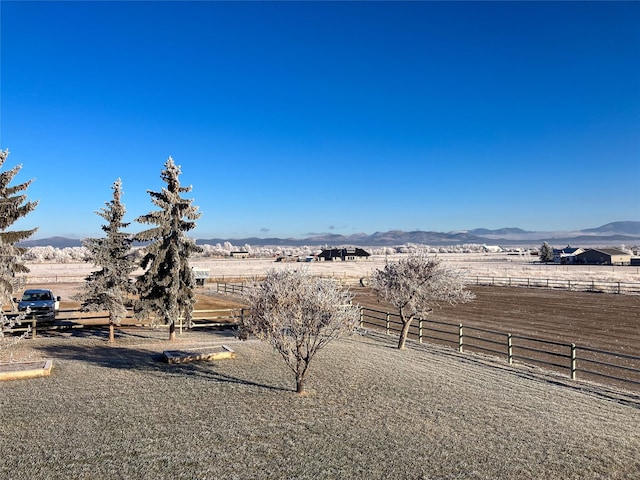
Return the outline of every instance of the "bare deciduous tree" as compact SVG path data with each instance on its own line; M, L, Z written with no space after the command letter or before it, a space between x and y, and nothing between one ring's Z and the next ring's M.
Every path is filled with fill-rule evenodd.
M32 180L13 186L9 185L17 173L22 169L20 165L0 173L0 340L4 338L4 332L25 318L23 314L11 319L7 318L1 310L2 304L9 303L15 308L12 299L16 274L21 273L26 273L30 270L24 265L22 257L25 249L15 246L16 243L29 237L35 232L37 228L19 231L10 231L6 229L18 220L34 210L38 202L27 201L27 197L24 191L31 185ZM4 164L9 154L9 150L0 151L0 168Z
M250 313L241 320L239 338L246 339L252 334L273 346L283 358L286 364L295 373L297 393L304 392L304 381L310 363L319 350L341 335L353 332L359 326L359 309L351 304L352 295L333 280L310 276L307 272L289 269L281 270L272 269L267 272L265 280L250 287L245 295Z
M102 311L106 310L109 314L109 342L115 342L114 327L120 324L122 318L126 316L126 304L127 296L134 293L135 289L130 280L130 275L137 267L130 257L131 245L133 240L131 235L120 231L130 224L122 221L126 212L125 206L121 202L122 184L119 178L113 185L113 199L109 202L105 202L107 208L103 208L96 212L109 223L100 226L107 236L103 238L88 238L83 241L83 245L89 252L86 260L101 268L93 272L87 277L83 289L74 297L82 303L82 308L87 311Z
M149 191L152 202L161 209L139 217L135 221L145 224L152 224L156 226L135 235L135 239L141 242L150 242L145 249L145 254L140 265L146 271L137 279L136 286L141 296L135 307L137 316L145 317L152 313L165 324L169 326L169 340L175 340L175 322L182 315L187 325L191 325L193 306L195 302L195 279L189 264L190 255L201 250L191 238L187 237L186 232L196 227L196 221L200 216L198 207L192 206L192 200L182 198L180 194L192 191L192 186L184 187L180 185L179 176L181 171L170 156L165 163L165 169L161 173L161 177L168 185L159 192Z
M383 269L377 269L372 278L372 288L384 299L392 304L398 311L401 319L402 325L398 346L399 349L404 349L409 329L413 320L417 317L423 317L427 315L442 303L454 304L467 302L475 298L472 292L465 289L465 283L461 273L447 266L438 257L430 256L420 252L410 254L405 258L393 263L387 263Z

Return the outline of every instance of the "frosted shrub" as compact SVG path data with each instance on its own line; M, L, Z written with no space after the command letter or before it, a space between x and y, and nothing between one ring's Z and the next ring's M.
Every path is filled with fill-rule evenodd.
M309 365L317 352L329 343L341 335L353 332L359 326L359 309L351 304L352 295L335 282L329 279L311 276L304 271L291 269L279 270L272 269L267 272L265 280L255 284L246 292L245 297L250 314L242 317L238 337L245 339L252 335L270 344L282 357L296 377L296 391L300 393L304 392L304 381Z

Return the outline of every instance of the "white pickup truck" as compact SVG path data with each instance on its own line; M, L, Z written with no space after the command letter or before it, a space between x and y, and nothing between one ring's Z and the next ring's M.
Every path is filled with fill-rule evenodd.
M14 298L14 302L18 303L18 310L22 312L28 309L36 318L49 319L53 320L59 311L60 296L56 297L50 289L29 289L24 292L20 301Z

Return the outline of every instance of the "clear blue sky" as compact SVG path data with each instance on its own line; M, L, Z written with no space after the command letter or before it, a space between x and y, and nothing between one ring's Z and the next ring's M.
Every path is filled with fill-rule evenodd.
M111 199L111 185L120 176L131 233L143 229L133 219L155 209L146 190L161 190L160 172L169 154L182 169L181 183L194 186L190 195L203 214L193 235L198 238L303 237L313 233L369 233L394 229L447 231L477 228L519 227L530 230L575 230L620 220L640 219L640 2L452 2L448 3L286 2L0 2L1 30L0 147L12 152L2 169L23 164L18 180L35 179L27 194L41 202L36 210L14 227L41 227L35 238L54 236L100 236L103 219L94 213Z

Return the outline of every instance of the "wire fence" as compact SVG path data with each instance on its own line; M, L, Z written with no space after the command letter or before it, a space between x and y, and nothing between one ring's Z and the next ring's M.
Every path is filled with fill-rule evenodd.
M518 362L540 366L560 373L574 380L578 378L602 383L603 378L610 384L634 390L640 391L640 357L587 347L578 346L572 343L559 342L458 324L433 320L419 320L409 329L409 338L422 343L426 341L455 348L460 352L470 351L504 358L510 364ZM389 335L399 334L402 324L397 314L361 307L361 328L371 327L384 331Z

